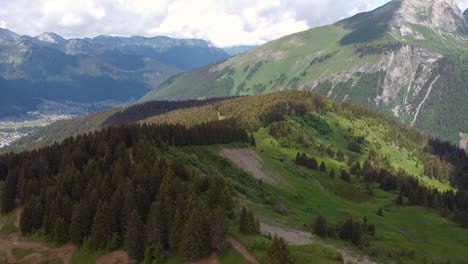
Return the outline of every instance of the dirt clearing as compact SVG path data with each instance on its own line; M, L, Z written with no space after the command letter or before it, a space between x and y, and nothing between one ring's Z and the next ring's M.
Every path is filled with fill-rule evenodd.
M277 235L283 238L287 242L292 245L303 245L310 244L318 241L314 241L314 237L311 233L298 230L281 227L273 224L262 223L260 228L262 233L265 234Z
M278 235L291 245L319 244L324 247L337 251L342 255L343 259L343 263L348 263L373 264L377 264L377 262L372 261L368 256L362 255L355 252L346 248L339 248L333 245L325 243L325 242L316 236L308 232L290 228L286 228L278 225L272 222L273 223L261 223L261 232L264 234Z
M220 152L221 156L226 158L233 162L236 165L244 170L249 173L256 178L268 183L273 184L277 184L280 178L279 174L267 168L261 158L256 151L252 149L242 148L237 149L231 148L222 148Z

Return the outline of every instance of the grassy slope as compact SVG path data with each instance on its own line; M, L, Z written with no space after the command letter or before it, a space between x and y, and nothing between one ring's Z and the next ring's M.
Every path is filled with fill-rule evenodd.
M329 25L294 34L268 43L243 54L233 57L225 62L209 67L205 67L182 74L153 91L143 99L148 100L158 98L184 99L203 96L208 96L202 92L214 81L231 77L234 85L229 89L229 93L223 95L254 94L270 91L292 85L293 78L299 78L297 84L304 85L320 77L333 75L334 73L348 69L354 66L378 61L381 56L368 56L361 58L355 54L353 46L340 46L339 40L345 36L347 32L338 25ZM331 58L323 62L309 66L313 59L328 54L334 54ZM236 72L231 76L216 73L228 68ZM263 63L248 79L249 74L258 62ZM245 88L239 91L239 86L244 80L246 83ZM260 91L254 85L265 85L264 90ZM279 81L281 74L286 74L284 81ZM301 76L302 72L306 74Z
M330 222L340 221L347 217L361 218L365 216L377 227L378 240L371 242L371 247L366 249L367 253L385 261L388 254L398 255L401 250L407 248L416 250L416 258L402 258L403 263L420 263L423 257L439 261L446 261L449 257L454 263L459 263L468 258L468 252L464 252L463 248L468 242L468 230L462 229L432 210L419 207L401 207L394 205L397 194L385 192L375 187L373 197L366 191L361 180L355 179L353 184L346 183L337 178L332 179L326 174L312 171L295 165L293 161L298 151L306 152L308 155L318 157L318 161L325 161L328 169L333 168L337 171L341 167L347 168L346 163L341 163L326 157L321 157L318 151L300 146L290 148L282 147L268 132L268 128L261 128L255 133L257 148L267 165L282 175L288 183L287 188L280 188L264 184L261 188L256 188L256 180L245 180L246 176L217 156L217 149L213 147L191 147L184 150L189 153L190 163L203 165L209 173L217 173L230 176L244 201L265 219L274 219L287 226L302 228L304 224L311 224L319 214L325 214ZM343 151L347 157L350 153L346 148L350 136L365 135L369 144L380 143L381 147L379 151L382 155L388 154L394 167L402 167L419 177L425 184L441 190L452 189L449 185L422 175L422 165L416 166L415 146L411 150L399 148L395 143L385 140L385 136L390 128L376 123L369 119L360 119L351 121L329 112L325 117L333 132L326 136L321 136L310 127L303 126L304 132L314 137L316 141ZM224 108L220 106L216 109L191 109L176 111L159 117L151 123L164 121L193 124L189 117L209 113L212 119L217 119L217 111ZM272 209L278 197L282 198L288 212L282 216ZM376 216L377 208L384 208L384 217ZM340 241L327 241L327 243L342 245ZM295 123L301 121L292 117L288 122ZM356 158L361 159L366 155L364 153ZM228 116L229 112L220 112Z

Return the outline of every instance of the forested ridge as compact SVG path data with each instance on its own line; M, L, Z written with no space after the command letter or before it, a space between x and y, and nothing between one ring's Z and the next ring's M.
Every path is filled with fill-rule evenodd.
M125 246L134 259L143 259L145 250L178 252L187 259L195 259L206 255L224 242L226 231L226 218L234 215L233 190L224 178L204 175L194 168L186 167L182 161L168 152L169 146L224 144L235 142L248 142L249 138L245 130L237 127L232 119L198 125L191 128L172 125L132 125L116 128L109 128L99 132L68 139L63 142L40 150L1 156L0 161L0 179L5 180L1 202L2 214L7 213L15 208L15 201L19 201L24 208L20 221L22 234L41 232L54 241L61 244L70 241L90 248L112 250Z

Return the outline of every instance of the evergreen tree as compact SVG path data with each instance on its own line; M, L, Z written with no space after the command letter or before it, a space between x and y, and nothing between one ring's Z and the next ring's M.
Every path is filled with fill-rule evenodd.
M25 235L29 234L33 231L32 214L32 208L28 205L26 206L25 206L22 213L21 212L20 221L20 229L22 234Z
M194 207L196 208L192 208L191 212L185 224L184 228L182 232L182 238L181 243L180 252L183 257L188 260L192 260L207 256L210 251L210 245L209 234L206 233L206 224L203 209Z
M321 162L321 164L319 170L322 172L326 172L327 170L326 166L324 162Z
M381 208L379 208L377 212L378 217L379 216L383 216L383 209Z
M321 215L316 219L314 226L314 233L323 238L327 237L328 232L328 228L325 217Z
M227 232L227 227L226 227L224 210L220 207L218 207L213 211L212 215L211 224L211 248L220 252L223 247Z
M361 172L361 167L359 162L356 162L351 168L350 173L353 175L359 176L359 175Z
M55 225L53 233L53 237L54 241L58 243L58 244L62 244L68 241L68 229L67 224L63 218L59 217L55 222Z
M79 202L75 207L72 214L69 232L70 240L76 244L80 245L85 237L89 234L89 228L91 216L89 215L89 211L87 207L83 206L84 202Z
M147 247L145 251L145 255L144 259L143 264L152 264L153 261L152 252L150 247Z
M134 209L130 216L128 221L126 231L127 229L126 236L126 243L128 250L129 255L133 258L137 260L142 260L144 256L145 246L144 239L144 235L145 227L141 220L138 210Z
M153 260L152 264L164 264L166 261L166 256L161 242L158 242L155 247L153 255Z
M279 237L275 234L267 249L267 251L269 262L267 263L274 264L292 264L292 261L290 253L288 247L287 249L287 244L284 240L284 239Z
M93 248L100 249L104 249L110 247L110 243L112 238L112 232L110 222L111 221L110 208L105 202L102 202L98 205L98 209L94 217L93 224L91 228L91 232L90 241Z
M349 174L344 170L342 170L341 173L341 178L343 181L350 182L351 180L351 178Z
M403 197L402 193L399 193L399 194L396 200L396 204L401 206L402 204L403 206Z
M335 176L335 172L334 169L331 169L330 174L329 174L331 178L335 178L336 174Z
M181 230L183 230L184 225L184 221L182 213L180 213L178 209L175 214L174 219L172 223L170 228L169 239L169 245L172 250L176 251L178 250L181 239L182 233L181 235Z
M243 206L240 213L239 220L239 231L244 234L249 233L249 225L248 212L246 207L244 206Z

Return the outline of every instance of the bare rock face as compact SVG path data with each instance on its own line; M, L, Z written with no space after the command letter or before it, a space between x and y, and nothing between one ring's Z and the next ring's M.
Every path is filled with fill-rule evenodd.
M434 29L439 29L448 32L466 32L468 24L466 23L466 19L454 0L393 0L396 1L400 1L401 3L400 7L395 14L391 22L391 26L400 27L410 24L418 24L427 26Z

